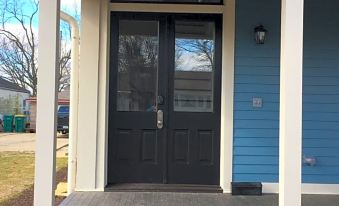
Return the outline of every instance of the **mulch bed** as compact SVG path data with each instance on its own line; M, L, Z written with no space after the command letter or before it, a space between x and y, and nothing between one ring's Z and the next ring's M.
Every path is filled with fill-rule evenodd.
M28 206L33 205L34 195L34 186L32 185L31 187L25 190L19 195L7 202L3 205L1 206ZM66 182L67 180L67 167L59 170L56 175L56 180L57 184L60 182ZM66 197L56 197L55 201L55 205L59 205L65 198Z

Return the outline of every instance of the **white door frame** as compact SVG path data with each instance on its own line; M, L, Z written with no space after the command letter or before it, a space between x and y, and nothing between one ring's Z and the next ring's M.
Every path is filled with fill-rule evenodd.
M110 26L109 19L111 11L130 12L155 12L159 13L163 12L174 13L200 13L223 14L223 36L222 40L223 44L222 61L222 78L221 111L221 124L220 177L220 185L226 193L230 192L230 184L232 180L232 166L233 144L233 104L234 82L234 59L235 13L235 0L226 0L223 5L204 5L182 4L172 4L128 3L109 3L105 0L106 4L102 5L102 11L108 11L101 14L100 32L101 42L100 40L99 82L99 89L98 94L99 98L98 109L98 126L97 159L96 186L96 190L104 190L107 183L107 179L108 127L107 109L108 101L109 51L109 31Z

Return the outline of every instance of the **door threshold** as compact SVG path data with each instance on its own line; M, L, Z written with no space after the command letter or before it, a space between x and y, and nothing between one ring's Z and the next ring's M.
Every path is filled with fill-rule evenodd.
M223 192L222 188L218 185L203 185L181 184L158 184L136 183L120 183L118 184L110 184L106 186L105 191L106 192L169 192L190 193L221 193Z

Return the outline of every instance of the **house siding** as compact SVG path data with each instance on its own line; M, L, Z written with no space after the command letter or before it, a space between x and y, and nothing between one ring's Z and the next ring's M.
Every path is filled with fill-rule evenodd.
M233 172L233 181L239 182L244 181L278 182L279 124L279 80L280 48L280 0L238 0L236 7L236 37L235 60L234 141ZM339 37L339 2L332 0L319 1L315 0L307 0L305 4L304 76L303 101L303 154L317 158L317 165L313 167L303 166L303 183L339 183ZM265 45L256 45L253 36L253 28L259 24L263 24L268 31L268 37ZM263 108L253 108L252 103L252 97L259 97L263 99Z
M274 0L236 0L236 23L235 56L235 78L234 111L234 132L233 181L248 181L273 182L277 181L278 176L279 122L279 92L280 38L280 1ZM254 40L254 27L262 23L268 31L267 42L263 45L257 45ZM252 97L261 97L264 105L260 108L253 108L252 103Z
M318 164L314 167L303 167L303 182L310 183L324 183L328 184L339 183L339 37L339 2L335 0L324 0L320 1L314 0L309 0L305 2L304 49L304 77L303 100L303 154L307 156L312 156L316 158Z
M20 114L24 112L26 108L25 107L24 101L29 98L29 93L20 92L6 89L0 88L0 114L3 115L10 114L14 114L18 113ZM8 104L3 104L6 102L8 102Z

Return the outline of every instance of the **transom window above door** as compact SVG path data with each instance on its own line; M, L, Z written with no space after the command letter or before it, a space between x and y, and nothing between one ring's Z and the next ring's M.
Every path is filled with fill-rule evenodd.
M192 4L222 4L223 2L223 0L111 0L112 3L166 3L181 4L185 3Z

